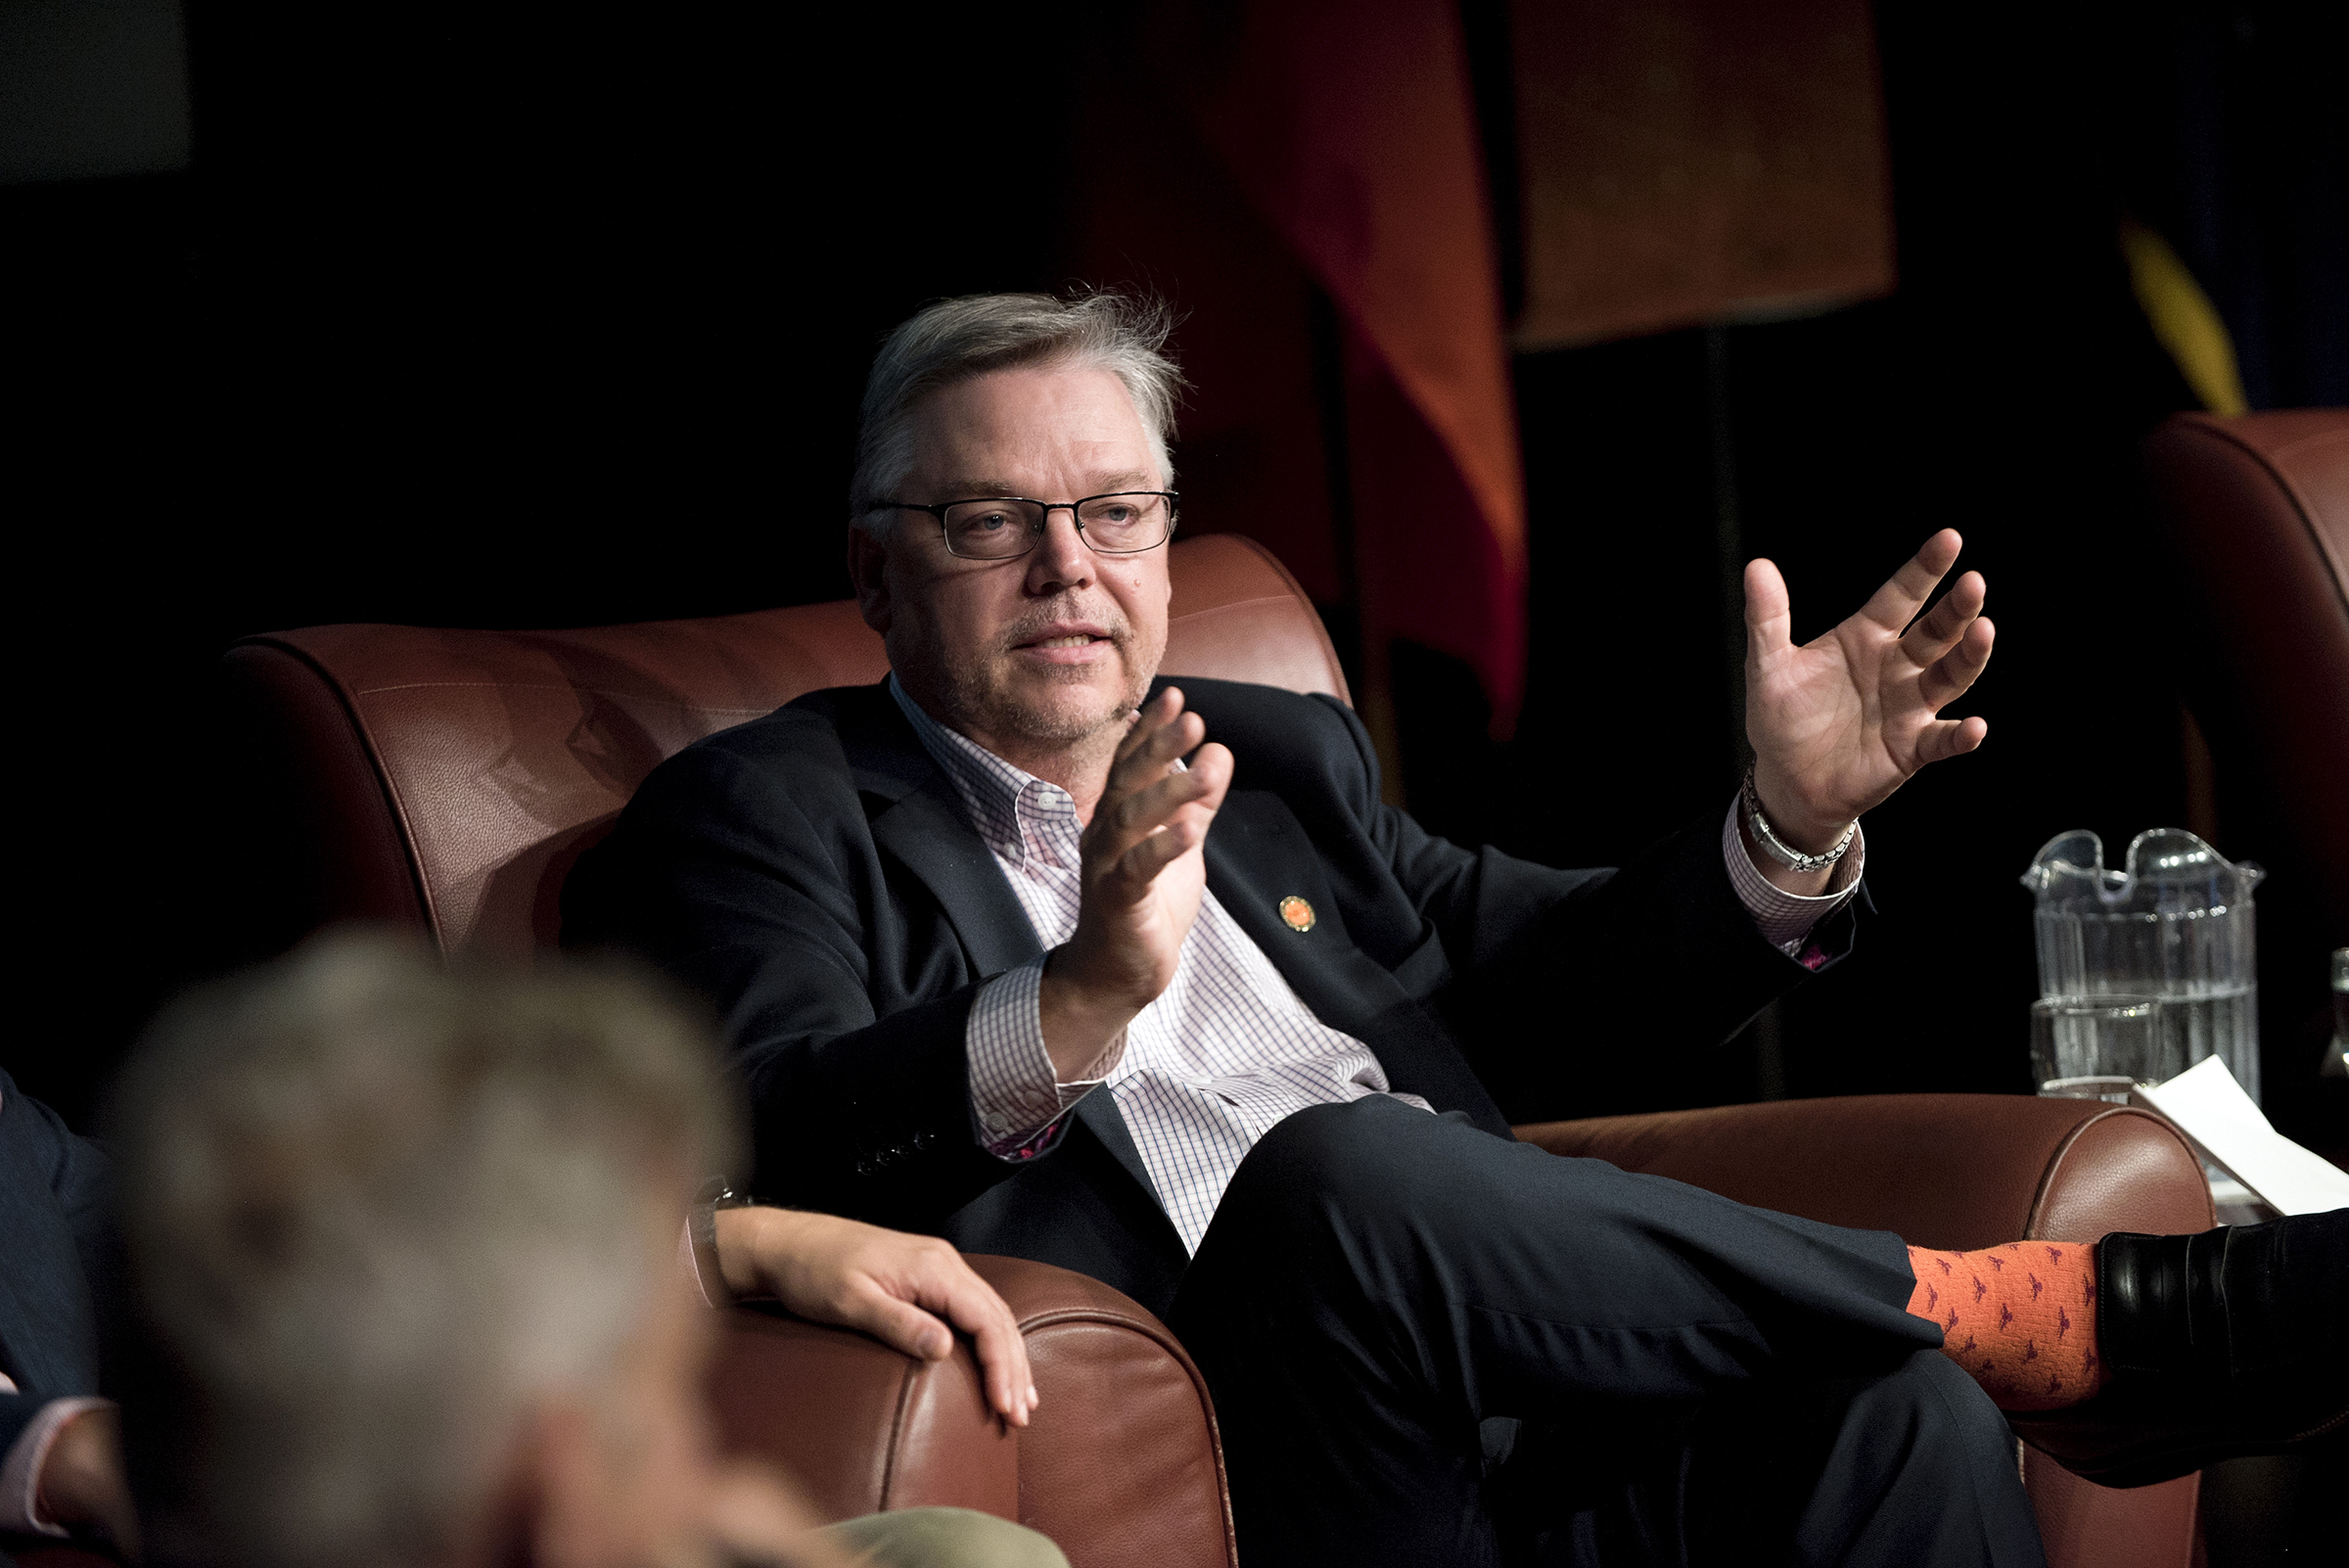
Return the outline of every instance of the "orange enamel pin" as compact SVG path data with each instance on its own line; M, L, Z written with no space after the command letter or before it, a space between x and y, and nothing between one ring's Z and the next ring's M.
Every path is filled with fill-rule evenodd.
M1297 933L1303 934L1312 930L1315 924L1317 917L1312 904L1304 898L1292 895L1283 899L1278 905L1278 912L1286 924Z

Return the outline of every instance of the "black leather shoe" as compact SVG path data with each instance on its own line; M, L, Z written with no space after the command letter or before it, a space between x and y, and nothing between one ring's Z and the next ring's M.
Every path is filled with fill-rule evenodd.
M2109 1234L2097 1246L2097 1341L2109 1379L2096 1398L2071 1408L2009 1417L2019 1434L2077 1473L2109 1486L2139 1486L2186 1474L2217 1459L2349 1441L2349 1209L2188 1235Z

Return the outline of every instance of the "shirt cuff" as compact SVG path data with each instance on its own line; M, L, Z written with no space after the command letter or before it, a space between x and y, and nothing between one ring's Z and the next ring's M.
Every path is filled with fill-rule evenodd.
M1040 982L1047 957L1040 956L985 984L974 997L966 1030L966 1050L972 1100L986 1149L1004 1160L1031 1159L1050 1138L1064 1115L1102 1082L1122 1058L1126 1040L1123 1030L1093 1066L1102 1077L1059 1084L1043 1040L1040 1016Z
M1850 847L1833 869L1827 892L1817 897L1792 894L1773 885L1753 862L1740 830L1741 800L1733 796L1724 822L1723 853L1732 887L1763 938L1790 957L1807 961L1809 956L1801 951L1812 930L1856 895L1866 855L1864 830L1856 829Z
M68 1421L90 1409L111 1407L113 1402L91 1396L56 1399L45 1404L21 1433L0 1463L0 1529L62 1538L69 1534L64 1527L40 1517L38 1510L38 1482L49 1449Z

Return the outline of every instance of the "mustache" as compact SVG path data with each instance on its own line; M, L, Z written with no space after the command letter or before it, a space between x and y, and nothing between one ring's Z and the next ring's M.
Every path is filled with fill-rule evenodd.
M1132 630L1129 621L1110 602L1095 604L1073 598L1056 600L1038 607L999 633L997 641L1001 649L1008 650L1035 639L1057 623L1072 621L1091 623L1104 628L1113 642L1124 645L1131 640Z

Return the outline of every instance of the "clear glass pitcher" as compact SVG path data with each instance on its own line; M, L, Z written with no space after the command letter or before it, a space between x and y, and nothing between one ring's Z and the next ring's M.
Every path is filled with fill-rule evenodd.
M2141 833L2129 844L2125 870L2106 870L2099 836L2083 829L2064 833L2044 846L2021 880L2036 896L2035 932L2042 997L2083 997L2131 992L2160 997L2166 1058L2188 1067L2216 1053L2254 1101L2260 1097L2253 890L2266 874L2256 863L2231 863L2190 831L2163 828Z

